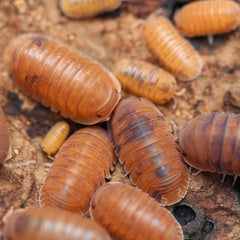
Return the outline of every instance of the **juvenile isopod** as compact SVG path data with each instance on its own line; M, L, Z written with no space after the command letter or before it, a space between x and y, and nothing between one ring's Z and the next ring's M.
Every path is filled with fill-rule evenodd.
M9 240L45 240L49 239L54 240L98 240L109 240L111 239L109 235L104 228L103 228L98 224L90 219L84 218L81 215L72 213L59 209L47 207L46 208L30 207L26 209L17 210L7 217L6 222L3 233L4 237Z
M10 141L8 128L6 120L5 115L1 107L0 108L0 162L1 164L5 162L5 161L11 157L11 146Z
M99 14L105 12L112 11L120 7L122 0L71 0L60 0L59 3L60 8L63 13L68 17L75 18L80 18L91 17Z
M122 100L115 109L113 115L110 120L110 124L109 131L115 145L115 150L116 154L119 158L120 163L124 164L125 171L130 174L130 178L131 182L157 200L163 205L170 205L179 201L185 196L188 187L189 177L187 168L183 161L177 145L171 132L170 128L160 112L153 103L143 98L130 97Z
M61 208L70 211L84 214L88 211L91 198L99 186L105 182L105 178L109 178L110 174L109 169L113 171L113 166L115 162L115 156L111 142L105 130L97 126L93 126L78 130L68 138L60 148L55 157L55 159L43 186L42 187L40 193L40 206L51 206Z
M132 93L138 96L144 97L156 103L163 104L171 100L175 92L176 86L176 81L174 77L169 73L162 69L152 64L147 62L128 58L130 59L123 59L118 61L113 72L120 82L123 89L127 90Z
M64 45L43 35L35 34L24 34L12 41L8 47L5 54L5 62L9 75L13 78L15 82L23 91L34 99L46 106L50 106L52 111L56 112L60 111L61 115L80 123L90 125L98 122L107 120L120 98L121 87L119 82L111 73L98 63L83 55L79 52L75 51Z
M235 175L235 180L240 174L240 115L236 114L220 112L214 112L208 114L200 115L194 118L181 129L179 136L178 141L186 162L193 167L203 171L216 172L223 174Z
M227 0L208 0L204 1L195 1L187 4L182 7L179 11L175 13L174 17L174 21L178 29L185 35L189 37L201 36L206 35L212 35L224 33L228 32L235 29L239 25L240 21L240 6L236 2Z
M180 225L167 209L162 207L145 193L134 187L120 183L112 182L106 184L99 188L92 198L90 210L90 214L92 218L110 232L110 233L114 239L125 240L135 240L139 239L144 240L183 240L183 233Z
M44 138L41 144L42 150L48 154L51 155L51 154L55 154L59 148L63 143L67 137L70 131L70 127L68 123L64 121L59 121L52 127Z
M143 32L144 38L150 50L155 54L158 59L160 64L169 71L180 80L187 81L192 80L198 77L202 71L203 63L201 57L191 44L185 39L184 39L173 25L168 19L162 16L153 16L153 15L146 19Z

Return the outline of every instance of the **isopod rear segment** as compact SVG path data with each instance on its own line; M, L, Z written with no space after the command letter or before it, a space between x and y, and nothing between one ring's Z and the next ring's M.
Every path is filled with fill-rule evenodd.
M163 104L171 100L175 92L176 86L176 81L174 77L169 73L159 67L147 62L129 58L118 61L113 72L116 77L117 77L121 84L122 88L140 97L144 97L156 103Z
M1 107L0 108L0 162L1 164L5 162L5 161L11 157L11 146L9 134L8 127L6 120L5 115Z
M107 232L100 225L95 222L81 216L81 215L72 213L59 209L48 207L44 208L32 207L28 207L30 208L16 210L10 215L7 217L5 226L4 227L4 237L9 240L44 240L49 239L54 240L58 240L62 239L67 240L110 240L111 238Z
M114 239L125 240L134 240L138 239L145 240L183 240L183 234L181 226L166 208L162 207L145 193L135 187L115 182L105 184L99 188L92 198L90 210L90 214L93 219L104 227L108 231L110 232Z
M121 6L122 0L74 0L76 1L68 0L60 0L59 2L59 6L61 10L67 17L74 18L82 18L91 17L99 14L105 12L112 11Z
M73 212L77 212L84 214L88 211L91 198L95 192L100 186L101 184L105 183L105 178L110 178L110 170L113 170L116 159L111 142L105 130L97 126L88 127L80 129L73 133L64 143L60 148L55 157L55 159L47 177L40 191L40 201L39 203L41 207L50 206L64 209Z
M178 141L185 160L189 165L200 170L214 172L239 176L240 174L240 115L236 114L220 112L211 113L200 115L194 118L181 129L179 136Z
M5 53L5 64L10 77L12 77L21 90L34 99L46 106L50 106L52 111L56 112L60 111L61 115L79 123L90 125L109 119L110 114L120 98L121 87L119 82L111 73L98 63L76 51L46 36L38 34L22 34L10 43Z
M183 161L179 151L179 147L175 141L170 128L160 112L153 103L143 98L130 97L121 100L115 109L110 121L109 128L109 132L112 137L115 147L115 151L120 161L124 166L125 171L130 174L130 178L131 182L157 200L163 205L170 205L179 201L185 196L188 187L189 177L187 168Z

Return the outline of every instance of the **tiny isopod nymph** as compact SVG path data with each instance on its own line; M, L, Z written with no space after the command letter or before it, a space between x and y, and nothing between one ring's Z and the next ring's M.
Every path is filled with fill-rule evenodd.
M135 187L115 182L105 184L99 188L92 198L90 210L90 214L93 219L104 227L112 235L114 239L125 240L135 240L139 239L144 240L183 240L183 234L181 226L166 208L162 207L145 193Z
M64 121L59 121L52 127L44 138L41 144L42 150L48 154L51 155L51 154L55 154L59 148L63 143L67 137L70 131L70 127L68 123Z
M50 107L53 112L60 112L61 115L79 123L89 125L108 120L113 109L119 100L121 88L119 81L106 69L103 66L77 51L72 50L67 46L46 36L38 34L23 34L12 41L9 45L5 53L5 64L9 75L23 92L30 96L35 100L40 102L44 105Z
M187 4L183 6L180 10L175 13L174 17L174 21L178 29L185 35L189 37L220 34L228 32L237 28L240 22L240 6L236 2L227 0L208 0L204 1L195 1Z
M200 170L204 171L217 172L222 174L226 174L238 176L240 175L240 115L236 114L220 112L215 112L207 114L201 115L194 118L181 129L179 136L178 141L186 162L191 166Z
M110 170L113 170L114 166L116 160L111 142L107 135L107 131L97 126L88 127L80 129L73 133L63 144L60 148L51 167L48 175L40 192L40 201L39 203L41 207L48 206L57 207L66 210L79 213L84 214L88 211L91 198L97 189L101 184L105 183L105 178L110 178Z
M153 16L153 15L146 19L144 26L143 35L146 42L151 52L155 54L158 59L161 66L162 66L180 80L187 81L193 80L199 76L202 70L203 64L201 57L191 44L187 40L182 37L178 31L173 25L166 17L160 16Z
M67 240L110 240L111 238L107 232L100 225L95 222L81 216L81 215L72 213L59 209L47 207L46 208L28 207L30 208L17 210L7 217L6 222L4 229L3 234L6 239L17 240L45 240L49 239L54 240L58 240L62 239Z
M123 0L74 0L76 1L68 0L60 0L59 3L60 8L63 13L68 17L75 18L82 18L91 17L99 14L105 12L112 11L116 9L121 5L122 1Z
M0 162L1 164L5 162L5 161L11 157L11 146L9 134L8 128L6 120L5 115L1 107L0 108L0 146L1 144L0 151Z
M130 174L130 178L131 182L157 200L163 205L170 205L179 201L185 196L188 187L189 177L187 168L182 159L180 152L178 151L179 147L176 142L169 126L156 106L148 100L143 98L130 97L121 100L115 109L110 121L109 128L109 133L112 137L116 154L119 158L120 163L124 164L125 171Z
M147 62L128 58L130 59L123 59L118 61L113 72L120 82L123 89L127 90L132 93L138 96L144 97L156 103L163 104L171 100L175 92L176 86L176 81L174 77L169 73L162 69L152 64Z

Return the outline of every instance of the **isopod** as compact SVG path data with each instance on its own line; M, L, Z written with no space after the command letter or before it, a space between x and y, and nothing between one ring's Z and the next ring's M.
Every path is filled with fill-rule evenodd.
M162 207L145 193L135 187L115 182L111 182L100 187L94 195L91 202L90 213L91 217L109 231L114 239L125 240L134 240L138 239L145 240L183 240L183 233L180 225L167 209Z
M178 29L185 35L189 37L201 36L206 35L212 35L224 33L228 32L235 29L239 25L240 21L240 6L236 2L227 0L208 0L204 1L195 1L187 4L182 7L179 11L175 13L174 17L174 21Z
M151 102L143 98L130 97L122 100L115 109L113 115L110 120L109 133L112 137L115 147L116 154L119 158L120 163L124 164L125 171L130 174L130 178L131 182L157 200L163 205L171 205L181 200L185 195L187 191L189 179L188 171L186 166L182 160L182 156L178 150L179 147L175 141L170 129L157 107Z
M162 69L154 65L147 62L128 58L130 59L123 59L118 61L113 72L120 82L123 89L127 90L132 93L138 96L144 97L156 103L163 104L171 100L175 92L176 86L176 81L174 77L169 73Z
M51 155L51 154L55 154L59 148L63 143L67 137L70 131L70 127L68 123L64 121L59 121L52 127L44 138L41 144L42 150L48 154Z
M12 41L8 47L5 54L5 62L9 75L13 78L15 82L25 93L29 95L35 100L40 102L46 106L50 106L52 111L56 112L60 111L61 115L79 123L90 125L98 122L107 120L120 98L121 87L119 82L111 73L98 63L83 55L79 52L75 51L64 45L43 35L35 34L24 34Z
M30 208L17 210L7 217L6 222L4 229L3 235L8 239L15 240L45 240L49 239L54 240L58 240L62 239L67 240L109 240L111 239L108 233L98 224L90 219L84 218L81 215L72 213L59 209L47 207L46 208L28 207Z
M181 129L179 136L178 141L185 160L189 165L200 170L238 176L240 175L240 115L236 114L220 112L207 113L209 114L200 115L194 118Z
M116 160L111 142L107 135L107 131L97 126L93 126L78 130L67 139L60 148L55 157L55 159L43 186L42 187L40 193L40 206L51 206L61 208L70 211L84 214L88 211L91 198L99 186L105 182L105 178L109 178L110 174L109 169L113 171L113 166Z
M160 65L162 65L165 69L169 71L180 80L187 81L192 80L198 77L202 71L203 63L201 57L191 44L185 39L184 39L173 25L168 19L162 16L151 16L145 20L143 35L147 45L151 51L155 54L159 61Z
M11 147L9 133L7 124L6 120L5 115L1 107L0 108L0 143L1 147L0 148L0 162L1 164L5 162L5 161L11 157Z
M91 17L99 14L105 12L112 11L120 7L122 0L73 0L75 1L69 0L60 0L59 3L60 8L63 13L68 17L75 18L80 18Z

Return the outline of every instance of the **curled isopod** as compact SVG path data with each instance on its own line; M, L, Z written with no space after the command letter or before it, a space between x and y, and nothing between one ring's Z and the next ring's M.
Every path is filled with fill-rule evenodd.
M99 186L105 182L105 178L109 178L110 174L109 169L113 171L113 166L116 160L111 142L105 130L97 126L93 126L78 130L68 138L60 148L55 157L55 159L43 186L40 191L40 206L51 206L61 208L70 211L84 214L88 211L91 198Z
M184 39L173 25L168 19L162 16L155 16L151 15L150 17L146 19L143 32L144 38L150 50L156 55L158 59L160 64L169 71L180 80L187 81L192 80L198 77L202 71L203 63L201 57L191 44L185 39Z
M62 239L67 240L109 240L111 239L108 233L98 224L90 219L84 218L81 215L72 213L59 209L47 207L46 208L30 207L26 209L15 210L12 214L7 217L5 226L3 234L6 239L17 240L45 240L49 239L54 240L58 240Z
M11 157L11 146L10 141L8 128L6 120L5 115L1 107L0 108L0 146L1 144L0 151L0 162L1 164L5 162L5 161Z
M215 112L207 114L201 115L194 118L181 129L178 140L186 162L191 166L200 170L232 175L239 176L240 174L240 115L236 114L220 112Z
M119 82L111 73L98 63L83 55L79 51L74 51L68 47L43 35L35 34L24 34L12 41L8 47L5 54L5 62L9 75L13 78L15 82L23 91L34 99L46 106L50 106L52 111L56 112L60 111L61 115L80 123L90 125L99 122L107 120L120 98L121 87Z
M80 18L91 17L99 14L105 12L112 11L121 6L122 0L74 0L76 1L68 0L60 0L59 3L60 8L63 13L68 17L75 18Z
M185 195L187 191L189 179L188 171L186 166L182 160L182 156L178 150L179 147L175 141L169 126L156 106L151 102L143 98L130 97L122 100L115 109L113 115L110 120L109 130L115 145L115 153L119 156L119 160L124 166L125 171L130 174L130 178L131 182L157 200L163 205L171 205L181 200Z
M41 144L42 150L48 154L51 155L51 154L55 154L59 148L63 143L67 137L70 131L70 127L68 123L64 121L59 121L52 127L44 138Z
M239 25L240 21L240 6L236 2L227 0L207 0L205 1L195 1L187 4L182 7L179 11L175 13L174 17L174 21L178 29L184 34L189 37L193 37L198 36L219 34L228 32L235 29Z
M117 77L121 84L122 88L129 91L134 94L138 96L144 97L156 103L163 104L171 100L175 92L176 86L176 81L174 77L169 73L162 69L154 65L147 62L128 58L130 59L123 59L117 62L113 73Z
M112 182L105 184L99 188L92 198L90 210L90 214L92 218L108 230L114 239L125 240L134 240L138 239L145 240L183 240L183 233L180 225L167 209L162 207L145 193L135 187L126 185L121 183Z

